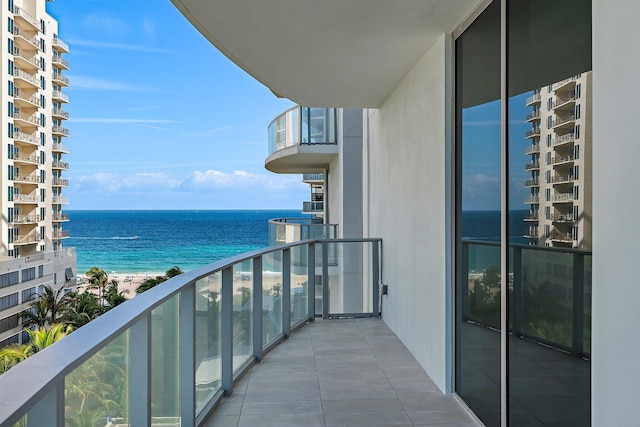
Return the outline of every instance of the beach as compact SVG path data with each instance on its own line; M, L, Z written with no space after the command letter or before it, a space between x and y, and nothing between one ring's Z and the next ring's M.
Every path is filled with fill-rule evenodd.
M119 291L124 291L125 296L130 299L136 296L135 289L139 287L146 279L158 276L164 276L165 272L158 272L156 273L112 273L108 274L108 279L109 283L114 279L118 281L118 285ZM79 275L77 289L80 293L85 290L88 284L86 275Z

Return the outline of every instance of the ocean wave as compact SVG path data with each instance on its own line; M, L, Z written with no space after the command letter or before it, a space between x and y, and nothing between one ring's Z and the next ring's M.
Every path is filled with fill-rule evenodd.
M137 236L123 236L101 237L83 237L71 236L71 239L86 240L135 240L139 239L139 236L135 235Z

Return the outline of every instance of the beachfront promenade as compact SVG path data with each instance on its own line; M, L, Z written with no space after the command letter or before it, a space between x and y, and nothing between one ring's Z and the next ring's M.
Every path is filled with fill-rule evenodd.
M297 330L286 340L266 354L262 362L254 365L234 387L233 395L225 398L205 424L209 427L244 426L305 426L435 426L462 427L479 425L452 396L443 395L392 331L378 318L319 320Z

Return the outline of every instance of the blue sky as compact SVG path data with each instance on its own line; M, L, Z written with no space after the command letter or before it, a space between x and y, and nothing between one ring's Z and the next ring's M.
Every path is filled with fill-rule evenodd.
M294 104L287 100L278 98L224 57L193 28L168 0L107 1L103 0L56 0L48 5L49 13L59 21L59 37L70 45L71 54L66 55L72 69L64 73L70 78L71 85L64 89L71 101L65 108L72 118L66 124L72 135L63 142L71 149L65 160L72 164L65 176L71 179L71 187L64 192L71 200L69 209L298 209L308 197L308 187L301 183L301 175L276 175L265 170L263 166L267 153L267 126L273 118Z

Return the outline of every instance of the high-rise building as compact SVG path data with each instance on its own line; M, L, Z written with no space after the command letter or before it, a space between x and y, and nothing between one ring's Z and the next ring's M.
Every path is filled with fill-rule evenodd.
M531 191L524 202L530 207L524 221L528 226L523 234L533 244L548 246L591 249L592 200L591 191L591 152L592 148L591 131L591 101L592 97L591 70L535 90L525 103L533 109L525 118L532 126L525 136L530 143L524 153L531 158L524 168L531 174L524 184Z
M61 193L70 183L62 174L70 167L63 157L69 150L63 142L70 132L62 124L70 117L63 107L70 100L63 90L70 82L63 72L69 69L69 62L62 56L69 52L69 46L58 37L58 22L47 13L45 0L10 1L1 8L3 43L0 75L4 87L0 111L3 139L0 166L0 208L2 212L0 227L1 244L0 253L0 346L22 341L19 315L38 294L44 285L50 285L56 289L73 287L75 282L75 254L72 248L64 248L63 241L69 236L63 225L70 219L63 212L63 207L69 200Z

